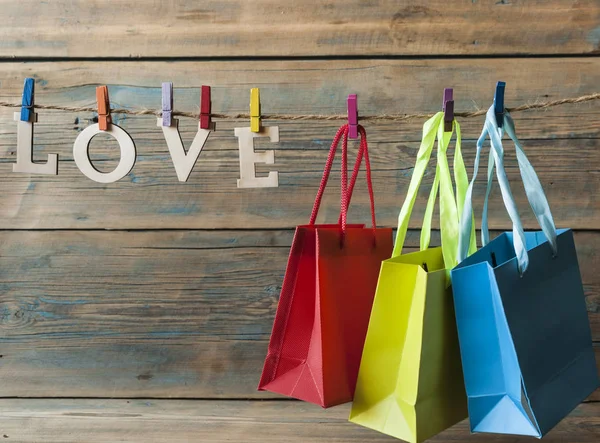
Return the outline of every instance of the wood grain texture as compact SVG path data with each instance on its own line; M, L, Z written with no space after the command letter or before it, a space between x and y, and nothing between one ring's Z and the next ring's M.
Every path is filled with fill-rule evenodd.
M214 113L249 113L249 90L254 87L260 88L262 114L284 113L291 114L346 114L346 100L349 93L357 93L359 115L436 112L441 110L443 88L454 87L455 112L488 108L492 103L495 85L498 80L506 81L505 103L508 108L526 103L559 99L597 92L600 81L600 60L594 57L550 58L481 58L416 60L406 59L384 60L300 60L125 62L36 62L0 64L0 99L20 103L24 76L36 78L36 103L73 106L89 106L96 108L95 85L108 84L112 107L161 109L161 82L166 77L174 82L174 111L199 112L201 85L210 85ZM517 125L525 138L596 137L600 134L598 122L599 108L594 102L576 106L565 105L545 112L532 112L515 115ZM53 123L57 134L62 132L62 126L68 121L67 127L74 127L73 120L78 117L82 126L93 115L68 113L65 119L42 112L39 117L41 124ZM388 127L405 140L419 140L423 120L412 122L397 122ZM480 134L483 117L462 121L468 137L475 138ZM0 114L1 133L7 133L12 125L12 110L1 110L9 115ZM152 116L146 116L142 125L152 132L159 134ZM128 116L114 115L116 124L127 124ZM314 122L310 122L301 129L309 131Z
M256 392L269 338L293 232L289 231L151 231L147 232L97 231L0 231L0 396L64 397L269 398L274 394ZM576 232L576 240L594 338L600 341L600 277L597 272L600 234L595 232ZM418 232L410 231L406 243L411 251L419 244ZM435 231L431 244L439 244L439 234Z
M220 133L210 137L187 183L179 183L166 146L157 138L141 148L133 171L121 181L107 185L93 182L80 172L66 149L50 148L61 157L59 175L55 177L11 173L11 163L0 163L0 202L4 215L0 220L0 228L58 229L63 228L88 229L121 229L184 228L203 229L290 228L307 223L320 180L334 128L322 132L308 141L302 131L297 132L281 123L281 143L275 144L260 140L255 141L258 150L275 148L275 165L257 164L258 175L264 176L271 169L279 172L279 188L237 189L237 180L240 176L237 142L232 132ZM558 225L578 229L600 229L600 196L596 191L600 186L598 150L600 139L573 139L569 140L533 140L526 142L525 148L542 182ZM395 226L410 180L419 143L381 140L376 129L371 138L373 179L378 225ZM523 190L513 148L507 145L506 168L525 227L532 229L538 227ZM336 222L339 212L339 160L337 160L318 220L322 222ZM94 165L103 171L111 171L118 162L119 151L112 140L93 141ZM369 218L368 196L362 172L351 206L351 220L365 223ZM430 166L426 172L410 224L414 228L420 227L426 202L435 174L435 166ZM494 191L489 209L491 227L507 230L511 225L499 193ZM485 175L481 171L474 192L474 209L480 217L485 189ZM475 141L463 141L465 161L471 170L474 159ZM138 133L133 136L143 142L148 135ZM193 135L185 131L184 136L189 140Z
M259 166L259 172L280 171L280 188L262 190L237 190L236 181L239 176L238 146L232 128L249 122L219 123L217 132L211 136L187 184L179 184L163 137L152 116L133 118L115 114L115 122L130 131L139 149L138 164L124 180L110 185L99 185L85 178L71 161L73 140L92 116L88 114L40 112L40 123L36 125L36 156L55 151L61 158L58 178L10 173L15 154L16 128L8 110L0 110L0 179L4 191L0 197L5 216L0 219L1 228L290 228L306 220L336 125L311 122L265 122L280 125L281 144L257 144L257 149L275 149L275 166ZM532 60L339 61L126 63L9 63L0 65L2 99L19 97L24 74L37 77L37 103L93 105L95 83L109 83L113 106L158 108L161 98L160 81L167 71L175 84L175 109L191 111L198 107L200 83L219 84L213 88L213 109L217 112L247 112L249 86L260 86L264 113L343 113L347 91L358 92L360 113L438 111L442 86L454 85L458 109L472 109L474 102L482 107L490 103L495 79L508 79L507 104L517 104L545 97L549 99L592 92L595 84L600 84L600 63L597 58ZM581 229L600 228L597 156L600 114L598 104L590 103L515 115L520 135L547 191L558 225ZM367 125L374 167L376 201L380 225L394 225L410 178L423 121L401 123ZM92 154L101 169L110 171L116 164L116 146L103 139L93 143ZM465 154L467 165L473 164L474 138L480 133L482 119L464 120ZM491 226L506 228L510 225L498 197L491 207ZM536 225L520 188L516 187L526 226L533 229ZM182 119L182 133L188 147L197 126L192 119ZM335 190L324 204L329 209L323 220L336 218ZM411 226L417 228L427 190L423 190ZM359 189L355 203L359 212L366 210L366 194ZM511 180L518 178L511 153L507 161ZM480 204L483 187L476 187L476 201ZM425 183L433 181L429 170Z
M218 122L218 131L211 135L187 184L179 183L156 117L113 116L133 136L138 150L137 167L121 182L104 186L86 179L73 163L72 148L76 136L97 117L93 113L41 112L35 135L35 159L59 153L59 177L15 174L16 128L10 108L0 108L0 421L0 440L10 442L226 442L368 442L396 440L346 422L348 406L327 410L256 391L294 227L307 221L327 151L339 122L263 122L280 126L281 144L256 143L258 149L275 149L275 166L259 166L258 174L279 170L279 189L238 190L239 164L234 128L250 122ZM95 86L108 83L113 107L160 109L162 81L175 83L175 110L198 112L200 85L212 85L213 113L247 113L249 88L261 87L262 114L344 114L347 94L358 93L359 114L438 112L444 87L454 87L457 111L489 107L496 81L507 81L506 106L595 93L600 82L600 59L590 56L600 52L600 3L594 0L510 0L411 1L405 0L208 1L0 0L0 101L20 102L24 76L36 78L36 103L95 107ZM599 188L600 102L515 115L518 132L548 194L558 226L577 228L575 235L597 358L600 362L600 211ZM367 124L374 173L378 222L394 226L411 175L423 121ZM600 441L600 389L545 438L544 442L596 442ZM434 442L522 442L525 438L495 435L469 435L466 421L430 440ZM98 136L90 154L97 168L110 172L118 162L115 143ZM470 170L483 117L462 121L466 162ZM339 204L337 182L325 196L319 221L336 221ZM490 210L492 228L507 229L510 225L496 189ZM352 201L351 220L366 220L369 211L363 182ZM418 227L434 171L428 170L410 227ZM513 187L527 228L537 228L519 185ZM196 132L197 121L182 119L181 130L187 148ZM519 180L511 148L507 161L510 181ZM406 241L410 251L418 245L418 232L411 230ZM475 193L476 211L480 211L483 188L481 180ZM63 397L111 397L123 400L68 399ZM127 397L177 398L181 400L134 400ZM41 400L4 397L50 397Z
M250 443L277 442L394 442L396 439L348 422L349 406L344 405L326 410L302 402L290 401L281 402L150 400L59 400L11 399L0 401L0 433L7 442L21 442L76 443L87 441L112 443L116 441L125 442L246 442ZM544 438L544 442L555 443L561 442L596 443L600 437L600 403L588 403L579 406ZM530 437L484 434L469 434L468 422L465 420L431 439L433 443L467 442L519 443L532 441Z
M595 53L600 43L599 19L600 7L594 0L513 1L509 2L460 0L452 3L452 7L442 0L403 1L385 0L374 2L334 0L326 2L309 0L298 3L269 0L246 2L238 0L187 2L172 0L149 3L143 0L115 1L58 0L50 2L35 0L1 0L0 5L4 18L0 36L0 57L132 57L322 56L345 55L428 55L533 54L572 54Z

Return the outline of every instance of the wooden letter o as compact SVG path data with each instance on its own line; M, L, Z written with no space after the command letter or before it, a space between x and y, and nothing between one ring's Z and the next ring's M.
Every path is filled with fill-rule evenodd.
M107 131L101 131L98 124L93 124L84 129L79 135L75 141L73 149L73 156L77 166L83 174L92 180L101 183L111 183L119 180L126 176L134 167L136 159L136 150L134 142L130 135L124 129L112 123ZM111 172L107 173L99 172L93 165L89 157L89 145L93 137L100 133L105 133L110 135L116 139L119 144L121 156L120 161L116 168Z

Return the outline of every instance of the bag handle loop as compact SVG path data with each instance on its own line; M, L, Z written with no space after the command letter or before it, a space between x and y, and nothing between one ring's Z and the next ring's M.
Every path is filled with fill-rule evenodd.
M436 173L426 208L421 235L420 246L422 250L429 248L432 215L439 187L440 197L440 223L442 242L442 249L446 268L452 268L456 263L456 251L458 247L459 227L459 210L463 209L468 180L461 151L460 136L460 125L454 120L453 130L449 132L444 131L443 112L439 112L424 124L422 139L407 195L399 215L398 229L392 257L396 257L401 254L405 239L409 221L423 176L431 155L436 138L438 142ZM455 198L447 156L447 151L455 129L457 137L454 161L454 170L457 193L457 198ZM471 243L475 247L474 234Z
M341 193L340 204L340 215L338 221L342 226L342 230L345 235L347 220L347 214L351 198L363 158L365 161L366 173L366 177L370 201L372 228L375 233L376 223L374 204L374 198L366 132L362 126L358 124L358 131L360 138L360 145L350 182L348 185L347 168L347 149L349 128L348 125L343 125L338 130L334 138L329 152L320 186L316 196L309 224L314 225L316 220L324 192L327 185L330 174L337 149L340 140L342 140Z
M486 245L489 241L488 218L488 202L492 184L494 167L500 187L504 205L513 224L513 244L518 264L519 271L521 275L527 270L529 262L524 231L517 207L509 185L504 166L504 149L502 143L502 137L505 129L515 146L520 173L529 203L553 251L553 255L557 255L557 238L556 229L546 196L538 177L523 150L515 134L514 122L509 113L505 112L503 128L498 127L494 112L492 105L486 113L486 120L481 134L477 142L477 149L473 177L468 187L461 222L458 256L459 263L467 257L466 234L472 229L472 217L466 217L472 210L472 189L478 172L481 153L485 140L489 135L491 148L488 163L488 178L482 218L482 244Z

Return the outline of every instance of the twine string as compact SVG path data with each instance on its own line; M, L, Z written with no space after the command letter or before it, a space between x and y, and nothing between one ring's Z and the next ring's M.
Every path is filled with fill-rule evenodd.
M530 103L511 108L505 109L511 113L533 110L541 110L566 104L578 104L600 99L600 92L572 98L565 98L551 101ZM321 121L334 121L347 120L347 115L333 115L311 114L300 115L294 114L262 114L261 119L269 120L306 121L310 120ZM413 114L391 114L369 115L359 115L361 122L370 121L400 121L414 119L425 119L433 117L434 113L415 113ZM115 108L110 111L114 114L124 114L137 116L150 115L158 117L162 115L162 111L147 108L131 109ZM36 104L34 109L47 110L58 110L70 112L98 112L96 107L78 107ZM219 120L245 120L250 118L250 114L246 113L231 114L211 113L211 118ZM485 115L487 111L486 108L474 111L462 112L455 112L453 115L464 118L470 118ZM173 116L199 119L199 113L192 112L172 111ZM0 107L11 108L21 108L23 104L0 101Z

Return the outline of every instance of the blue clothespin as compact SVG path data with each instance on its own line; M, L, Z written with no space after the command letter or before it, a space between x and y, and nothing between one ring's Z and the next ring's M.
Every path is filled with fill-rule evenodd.
M34 104L34 78L26 78L24 82L24 88L22 98L22 105L20 119L22 121L30 121L32 115Z
M498 127L503 127L504 119L504 99L505 87L506 83L502 81L498 81L496 87L494 98L494 111Z
M172 124L173 98L173 83L169 82L162 82L162 126L170 127Z

